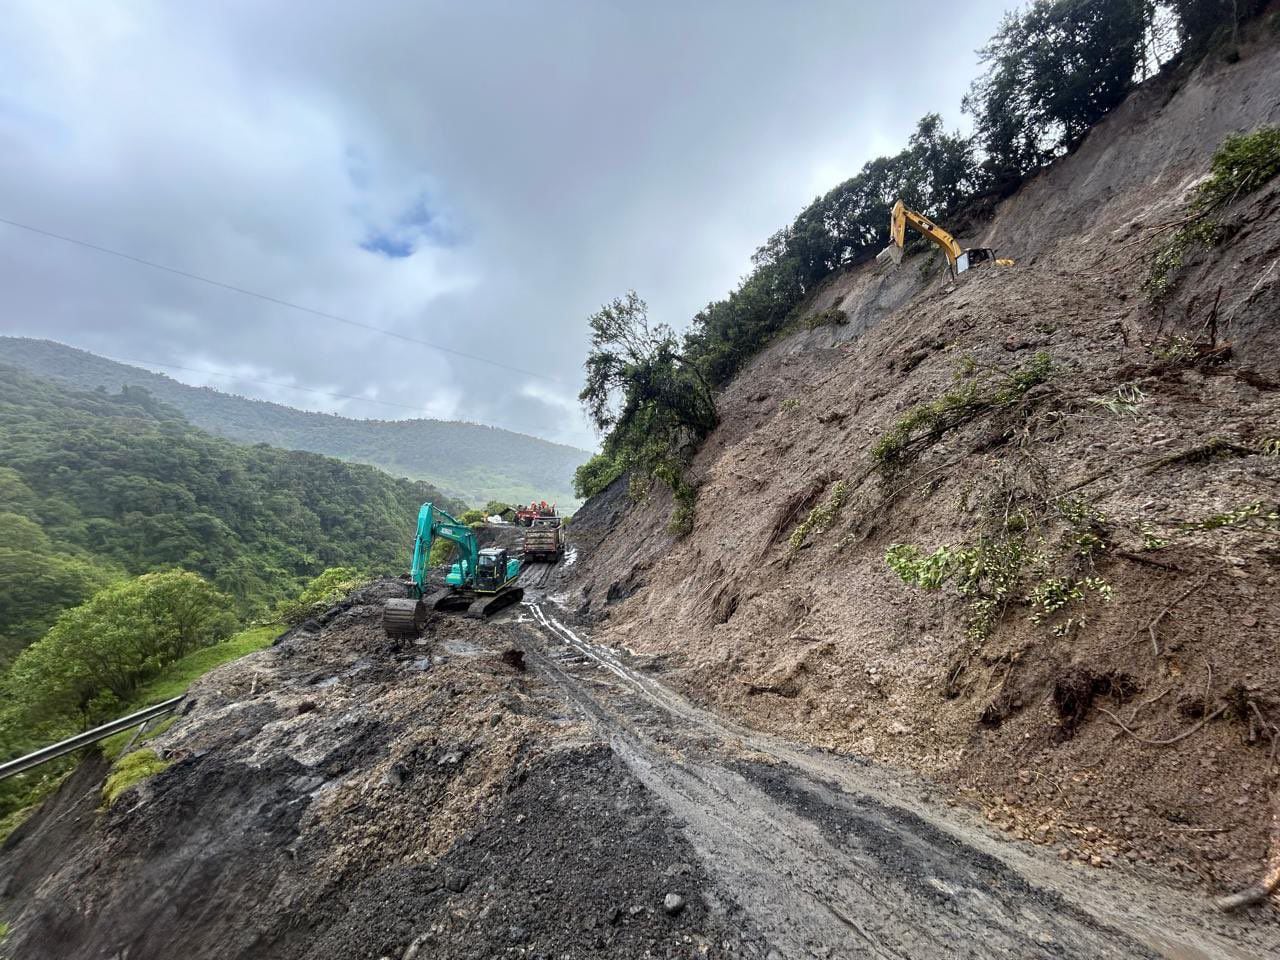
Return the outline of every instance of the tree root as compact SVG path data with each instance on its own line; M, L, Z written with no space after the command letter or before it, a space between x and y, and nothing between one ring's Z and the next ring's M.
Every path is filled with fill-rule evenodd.
M1229 911L1267 901L1280 887L1280 800L1276 801L1272 819L1270 853L1262 879L1256 884L1235 893L1215 899L1214 904L1220 910Z
M1207 583L1209 578L1205 577L1195 583L1176 598L1146 624L1145 629L1150 638L1154 656L1160 656L1160 649L1156 629L1161 621L1180 603ZM1138 628L1130 638L1130 642L1134 641L1144 628Z
M1156 740L1143 737L1132 730L1114 713L1102 707L1098 707L1099 712L1106 714L1122 730L1136 740L1147 745L1160 746L1167 746L1178 742L1190 736L1227 711L1228 707L1224 705L1206 716L1187 730L1170 739Z

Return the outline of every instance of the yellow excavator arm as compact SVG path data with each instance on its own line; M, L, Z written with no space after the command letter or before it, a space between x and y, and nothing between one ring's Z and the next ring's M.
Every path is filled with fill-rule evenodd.
M923 215L906 207L900 198L892 208L890 218L890 244L875 258L880 262L891 261L897 265L903 259L906 227L909 225L942 249L947 256L951 274L956 275L981 262L992 260L999 266L1013 266L1014 260L994 258L994 250L987 248L975 248L965 251L950 233Z
M958 259L962 256L963 251L959 244L951 234L924 216L906 207L902 200L898 200L892 208L890 220L890 249L896 249L898 253L894 260L900 262L905 240L905 231L908 224L942 249L946 253L950 265L954 273Z

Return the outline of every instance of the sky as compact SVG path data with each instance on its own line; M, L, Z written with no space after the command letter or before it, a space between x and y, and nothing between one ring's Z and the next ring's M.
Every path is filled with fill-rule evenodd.
M591 449L597 441L578 405L590 312L631 288L648 301L651 317L682 329L703 305L726 294L749 268L751 252L810 202L875 156L901 149L920 115L936 110L951 128L966 126L959 104L1008 0L877 4L828 0L413 2L155 2L8 0L0 26L0 217L270 297L264 300L0 223L0 333L53 339L225 391L358 418L436 417L492 424Z

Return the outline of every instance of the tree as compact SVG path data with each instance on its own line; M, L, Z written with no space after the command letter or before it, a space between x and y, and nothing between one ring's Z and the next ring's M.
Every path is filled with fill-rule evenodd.
M1168 0L1173 11L1185 49L1193 54L1201 52L1213 44L1216 36L1230 37L1233 43L1237 38L1239 25L1247 19L1258 14L1266 5L1266 0Z
M3 719L5 725L19 724L30 734L42 728L60 728L77 718L84 726L108 716L128 700L139 684L173 661L199 647L225 640L236 626L230 599L192 572L174 571L148 574L104 588L85 603L64 612L50 630L17 657L2 683L10 708Z
M989 70L972 85L964 108L974 116L977 136L986 154L985 171L990 184L1004 189L1077 140L1126 96L1142 63L1145 37L1153 15L1153 5L1145 0L1037 0L1023 11L1006 14L996 35L980 53Z
M661 451L660 458L678 451L689 442L705 435L716 425L717 417L711 389L698 369L680 353L674 332L667 325L649 323L646 303L632 290L623 297L613 300L587 319L593 335L586 364L587 378L579 397L596 429L607 434L616 454L643 459L642 451Z

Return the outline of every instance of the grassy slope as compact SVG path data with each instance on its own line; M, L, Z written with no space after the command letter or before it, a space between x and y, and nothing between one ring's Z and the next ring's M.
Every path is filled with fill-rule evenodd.
M171 664L158 675L139 689L131 702L122 713L128 713L183 694L193 682L217 667L269 646L284 630L281 624L248 628L222 643L199 649ZM110 759L116 758L133 735L133 731L127 731L101 742L101 751ZM139 738L140 743L161 732L158 725Z

